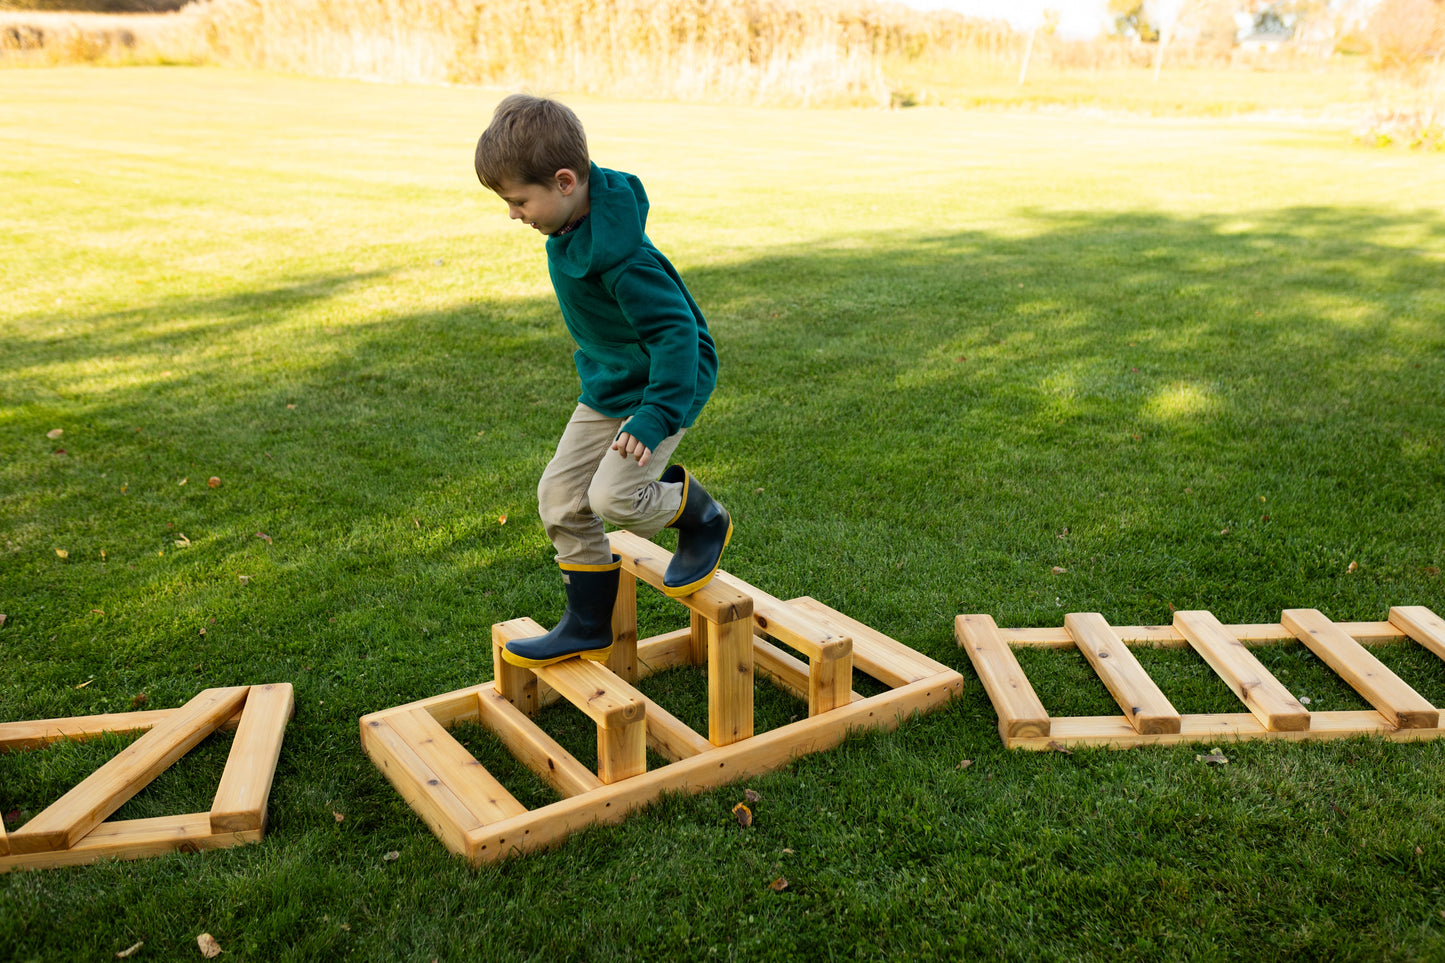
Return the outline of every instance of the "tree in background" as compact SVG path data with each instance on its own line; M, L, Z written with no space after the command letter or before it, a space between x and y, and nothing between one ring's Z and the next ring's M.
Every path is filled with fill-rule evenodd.
M1365 128L1364 136L1381 145L1399 142L1418 147L1445 149L1445 92L1442 88L1445 56L1445 0L1381 0L1371 15L1365 32L1372 66L1382 75L1383 105L1377 108Z
M1372 62L1377 68L1411 74L1428 73L1439 67L1445 54L1445 0L1382 0L1369 18L1367 30Z

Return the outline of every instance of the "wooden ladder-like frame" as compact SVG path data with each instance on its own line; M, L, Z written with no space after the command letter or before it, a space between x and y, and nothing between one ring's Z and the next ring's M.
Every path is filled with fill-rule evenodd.
M573 659L534 670L506 664L499 652L509 640L542 634L546 630L527 617L493 625L494 681L374 713L360 719L361 741L370 758L447 847L475 865L554 844L587 825L618 822L667 791L697 792L781 767L799 756L836 746L854 728L893 728L910 715L939 706L960 693L964 678L957 672L808 597L782 602L721 570L704 589L677 600L691 613L689 627L637 642L636 585L638 578L659 590L671 554L627 531L609 536L623 563L613 618L614 644L606 664ZM534 810L525 808L446 730L462 720L479 722L564 799ZM646 675L684 664L708 667L709 732L704 738L633 686ZM596 773L569 754L531 719L544 704L565 698L597 725L598 765ZM808 703L808 717L756 736L753 730L753 685L758 673ZM851 689L855 667L890 688L867 699ZM647 748L670 762L647 772Z
M1399 742L1441 738L1440 712L1382 663L1362 644L1411 639L1445 660L1445 621L1424 606L1391 607L1387 622L1332 622L1315 609L1284 610L1280 624L1223 625L1208 611L1176 611L1172 626L1111 627L1099 613L1069 613L1062 629L1000 629L989 615L959 615L954 622L958 643L966 651L998 714L1000 735L1008 748L1045 749L1084 745L1120 748L1199 741L1253 739L1326 739L1368 734ZM1050 717L1012 652L1013 646L1078 647L1125 713L1119 716ZM1241 700L1247 713L1179 714L1128 648L1139 645L1193 648ZM1300 641L1375 708L1370 710L1310 711L1248 651L1250 646L1295 640Z
M294 695L290 683L206 689L180 708L27 722L0 723L0 752L36 749L62 739L81 740L109 733L145 733L42 812L8 835L0 822L0 871L80 865L107 858L136 859L171 852L226 848L260 840L264 834L268 800L286 726L294 711ZM210 812L109 822L105 819L218 728L235 728L234 740Z

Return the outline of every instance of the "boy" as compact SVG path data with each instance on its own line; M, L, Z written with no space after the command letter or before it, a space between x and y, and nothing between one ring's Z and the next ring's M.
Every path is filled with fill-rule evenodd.
M732 532L730 516L681 465L666 466L685 430L692 425L716 384L717 355L704 318L672 265L645 236L648 202L640 181L632 175L600 168L590 161L583 127L573 111L554 101L520 94L504 98L477 144L475 166L479 181L509 205L509 215L545 235L548 266L565 325L579 347L573 357L583 387L578 404L538 485L540 515L556 550L567 597L566 611L557 626L545 635L509 642L502 655L509 664L536 667L575 657L604 661L612 644L611 617L621 562L604 535L603 519L647 538L667 526L678 530L678 547L664 577L664 592L676 598L699 590L713 577Z

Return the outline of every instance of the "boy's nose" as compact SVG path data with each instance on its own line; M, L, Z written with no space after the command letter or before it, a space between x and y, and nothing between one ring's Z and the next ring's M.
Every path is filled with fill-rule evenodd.
M514 219L523 219L523 214L520 208L516 206L509 206L509 218Z

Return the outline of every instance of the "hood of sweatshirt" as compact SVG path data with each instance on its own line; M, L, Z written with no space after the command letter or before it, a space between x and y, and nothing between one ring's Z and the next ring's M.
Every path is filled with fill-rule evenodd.
M546 244L552 267L573 278L593 276L609 270L631 255L646 241L645 226L649 205L644 189L639 179L630 174L601 168L593 162L589 168L589 212L584 222L576 229L566 234L549 237Z

